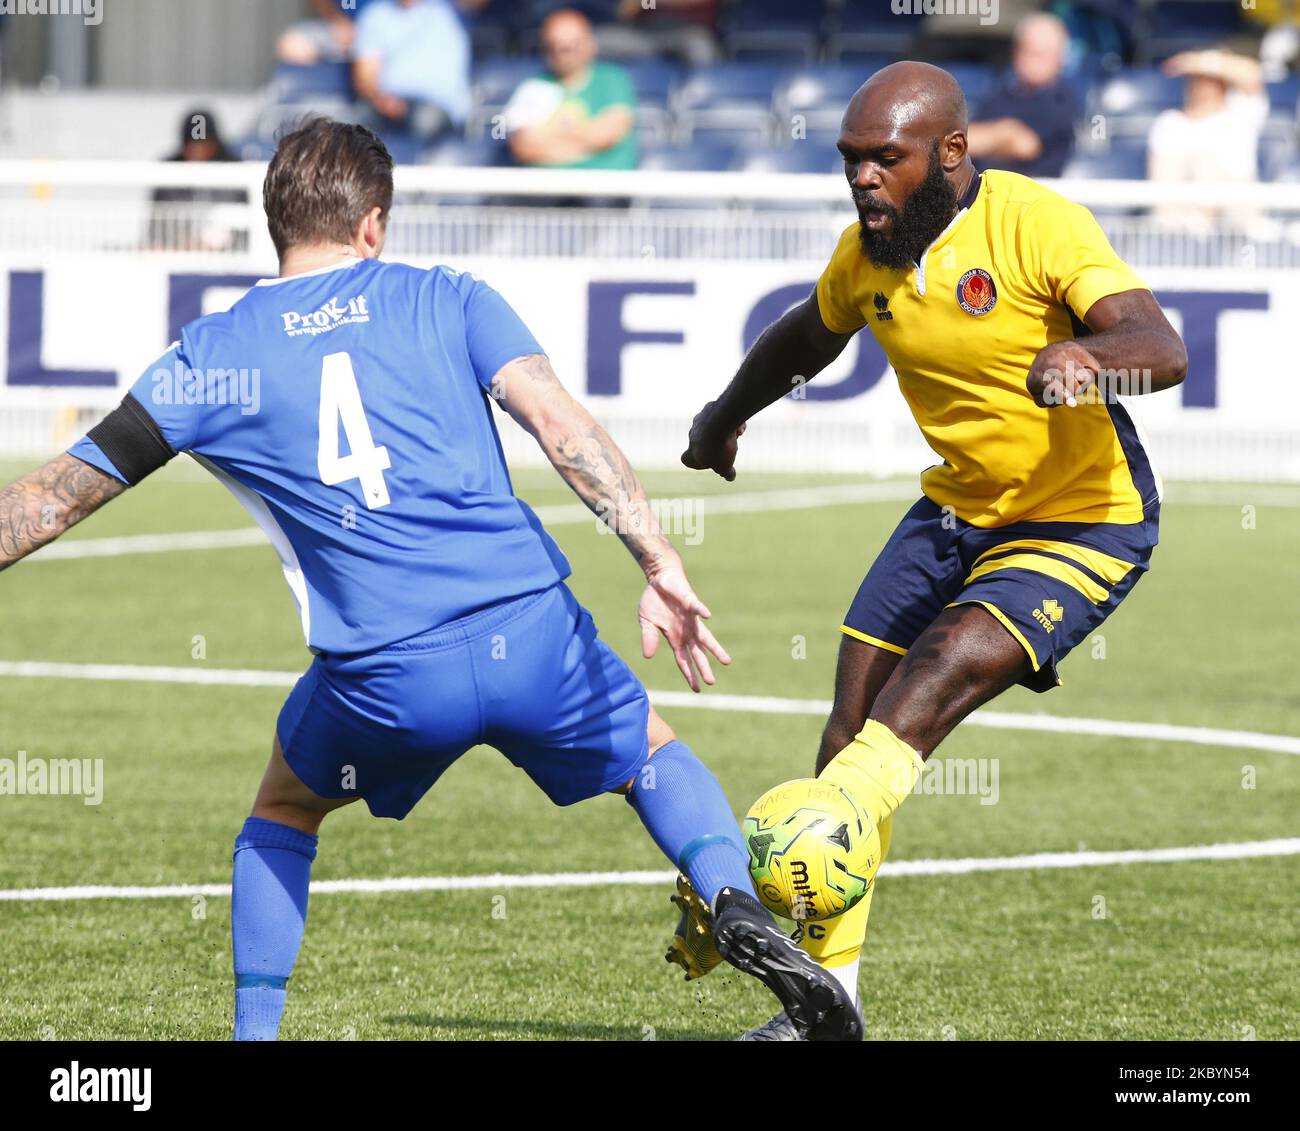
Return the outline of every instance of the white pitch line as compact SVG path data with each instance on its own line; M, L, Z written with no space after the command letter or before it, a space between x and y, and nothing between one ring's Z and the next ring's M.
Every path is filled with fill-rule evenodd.
M867 502L894 501L919 497L919 488L911 484L884 482L831 485L816 487L730 494L683 496L697 502L704 516L714 515L809 509ZM169 552L227 549L269 544L259 527L243 527L235 529L75 539L50 545L25 560L35 562ZM535 508L539 519L547 526L577 525L588 522L596 524L598 519L582 504L561 504Z
M1300 838L1132 850L1044 853L1007 857L940 859L886 862L880 868L881 877L913 877L1027 870L1088 868L1135 864L1233 860L1300 855ZM500 890L504 888L545 888L671 885L676 871L585 872L542 874L502 874L438 877L406 877L317 881L310 884L312 894L364 893L369 894L444 891ZM230 884L184 884L152 886L114 886L100 885L0 890L0 901L62 902L101 899L147 899L203 896L230 897Z
M1092 735L1262 750L1300 756L1300 737L1244 731L1167 724L1005 712L981 708L966 718L961 725L991 728ZM650 691L650 698L655 705L679 709L698 709L778 714L826 716L832 705L830 700L731 695L715 693L696 694L688 691Z
M1300 737L1225 729L1144 722L1132 722L1063 716L1027 715L982 709L964 721L973 725L1001 729L1028 730L1184 743L1208 746L1249 749L1300 756Z
M1000 871L1100 867L1138 863L1169 863L1194 861L1227 860L1300 855L1300 838L1278 838L1269 840L1148 849L1043 853L1009 857L969 858L887 862L881 865L880 874L887 876L928 876Z
M193 668L137 665L53 663L29 661L0 662L0 676L88 680L266 687L293 687L302 673L252 670Z
M982 708L967 718L961 725L1053 733L1078 734L1258 750L1300 756L1300 737L1254 732L1145 722L1003 712ZM0 661L0 677L42 678L259 687L293 687L301 673L263 670L102 664L55 663L32 661ZM676 709L698 709L750 713L825 716L832 706L829 700L734 695L710 692L698 695L687 691L649 691L653 704Z
M83 538L51 544L25 560L35 562L183 551L226 549L270 544L259 527L243 527L234 529L94 538Z

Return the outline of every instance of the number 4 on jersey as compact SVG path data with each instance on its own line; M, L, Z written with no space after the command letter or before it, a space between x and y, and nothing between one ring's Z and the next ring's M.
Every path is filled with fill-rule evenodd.
M375 447L365 414L350 354L342 352L324 356L321 380L319 416L318 467L321 481L329 487L354 479L360 479L362 497L368 509L387 506L391 501L382 471L391 466L386 446ZM339 427L340 423L350 454L339 457Z

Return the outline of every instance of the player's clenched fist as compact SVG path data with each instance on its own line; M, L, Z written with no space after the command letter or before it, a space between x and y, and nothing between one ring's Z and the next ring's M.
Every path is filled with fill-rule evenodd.
M1049 344L1038 353L1030 368L1026 382L1028 390L1038 405L1049 408L1064 405L1074 408L1083 392L1095 385L1100 362L1076 340L1066 340Z
M689 468L699 470L712 470L729 482L734 481L736 474L734 466L738 452L738 440L747 427L745 421L733 430L720 429L715 421L717 401L708 403L695 417L690 430L687 449L681 456L682 463Z

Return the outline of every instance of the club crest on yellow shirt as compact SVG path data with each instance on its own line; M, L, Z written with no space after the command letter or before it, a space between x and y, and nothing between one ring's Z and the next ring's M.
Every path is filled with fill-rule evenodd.
M996 306L997 294L991 275L983 268L973 268L961 276L956 287L957 300L962 309L969 314L977 316L987 314Z

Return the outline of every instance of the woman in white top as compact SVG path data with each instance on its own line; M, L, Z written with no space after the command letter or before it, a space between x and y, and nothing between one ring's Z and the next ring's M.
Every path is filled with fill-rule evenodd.
M1148 139L1148 176L1154 181L1227 183L1256 181L1259 136L1269 110L1260 65L1255 59L1218 50L1181 52L1165 62L1165 73L1186 78L1184 108L1164 111L1154 120ZM1161 205L1154 214L1161 224L1206 234L1217 229L1247 227L1256 217L1251 211L1231 207L1231 201L1216 201L1205 206Z

